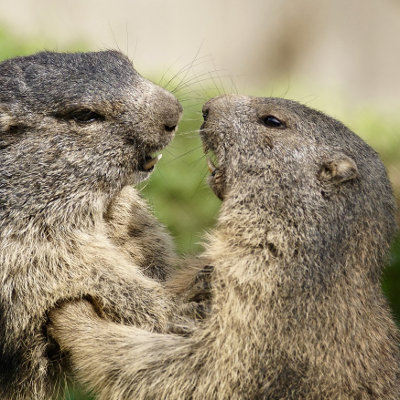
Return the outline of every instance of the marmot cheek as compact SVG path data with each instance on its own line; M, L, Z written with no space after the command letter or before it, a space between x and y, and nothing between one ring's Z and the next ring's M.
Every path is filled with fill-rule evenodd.
M218 198L221 200L223 200L225 196L226 188L226 181L225 174L223 170L219 168L215 168L213 171L212 175L210 175L208 179L208 183L210 187Z

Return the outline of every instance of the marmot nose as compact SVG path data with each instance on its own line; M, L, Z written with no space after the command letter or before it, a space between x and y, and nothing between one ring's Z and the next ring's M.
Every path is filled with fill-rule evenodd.
M176 128L176 125L165 125L164 127L165 131L169 132L173 132Z
M222 111L231 109L238 101L243 103L243 96L235 95L223 95L212 98L205 103L202 110L204 122L208 119L209 115L213 114L216 109L218 112L222 112Z
M204 122L208 121L209 115L214 113L214 109L219 109L223 107L226 107L229 100L231 96L227 95L224 95L212 98L205 103L202 109L202 113Z
M209 106L207 102L203 107L202 110L202 114L204 122L206 122L208 117L209 111Z
M181 105L175 97L169 93L167 93L164 99L161 100L161 110L160 115L163 126L165 132L169 133L173 132L176 128L179 122L182 115L183 109Z

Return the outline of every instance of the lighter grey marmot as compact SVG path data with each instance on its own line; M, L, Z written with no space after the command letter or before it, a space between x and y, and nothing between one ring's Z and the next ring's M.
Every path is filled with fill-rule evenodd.
M206 151L215 152L216 162L210 161L210 186L223 201L217 225L209 237L206 253L214 267L212 275L212 307L210 313L190 337L152 333L141 329L121 325L99 318L87 302L72 302L51 313L51 332L63 350L67 352L78 377L103 400L154 399L182 400L247 399L375 399L400 400L400 367L399 334L380 288L380 277L395 230L394 199L384 166L372 149L340 122L296 102L284 99L225 96L210 100L203 109L205 121L200 132Z
M115 51L67 54L47 52L8 60L0 64L0 371L0 398L4 400L41 400L55 397L64 378L63 364L56 347L52 346L45 329L48 311L63 300L90 298L110 320L143 327L150 331L165 332L174 322L178 302L164 283L175 261L171 239L163 228L151 215L146 204L131 185L148 177L159 157L153 157L154 153L162 149L171 139L182 113L182 107L173 95L140 76L126 57Z

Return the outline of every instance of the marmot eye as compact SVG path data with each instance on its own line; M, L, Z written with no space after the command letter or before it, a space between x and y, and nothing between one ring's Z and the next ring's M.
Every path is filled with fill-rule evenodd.
M104 117L96 112L93 111L88 109L84 109L80 110L77 110L70 113L69 114L69 119L72 119L79 123L83 123L87 124L92 123L99 120L104 120Z
M286 127L285 123L281 121L277 118L271 115L267 115L267 116L261 118L262 123L266 126L272 128L286 128Z
M78 123L83 124L88 124L93 123L97 121L102 121L106 118L104 116L94 111L84 108L86 109L77 109L64 113L56 114L55 116L60 119L67 120L72 120Z

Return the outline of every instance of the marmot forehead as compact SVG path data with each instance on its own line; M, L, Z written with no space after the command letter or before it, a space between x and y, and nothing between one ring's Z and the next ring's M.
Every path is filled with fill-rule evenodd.
M344 149L351 154L357 155L361 149L373 156L375 152L358 136L349 129L341 122L319 111L306 106L293 100L269 97L257 97L232 95L214 97L204 105L203 112L209 125L216 130L224 129L227 133L235 131L240 132L240 136L246 135L254 137L255 130L262 130L265 136L276 136L273 129L267 132L264 125L265 117L274 117L283 123L283 125L300 138L312 139L319 145L314 148L321 150L325 146L332 150L339 151ZM272 125L266 128L274 128Z
M109 95L115 95L127 88L134 86L138 81L142 80L141 76L136 72L128 58L118 51L101 51L103 52L72 53L43 52L24 57L19 57L5 61L0 64L0 102L12 102L25 103L35 110L37 104L48 106L55 102L73 102L85 98L91 98Z
M0 65L0 69L1 75L11 77L10 72L23 71L30 71L36 69L41 72L45 71L49 74L62 70L69 71L83 72L87 74L94 74L106 72L122 73L131 72L133 69L131 61L124 55L118 51L112 50L107 51L72 53L46 52L40 52L32 55L17 57L3 61ZM46 69L44 71L40 68Z

